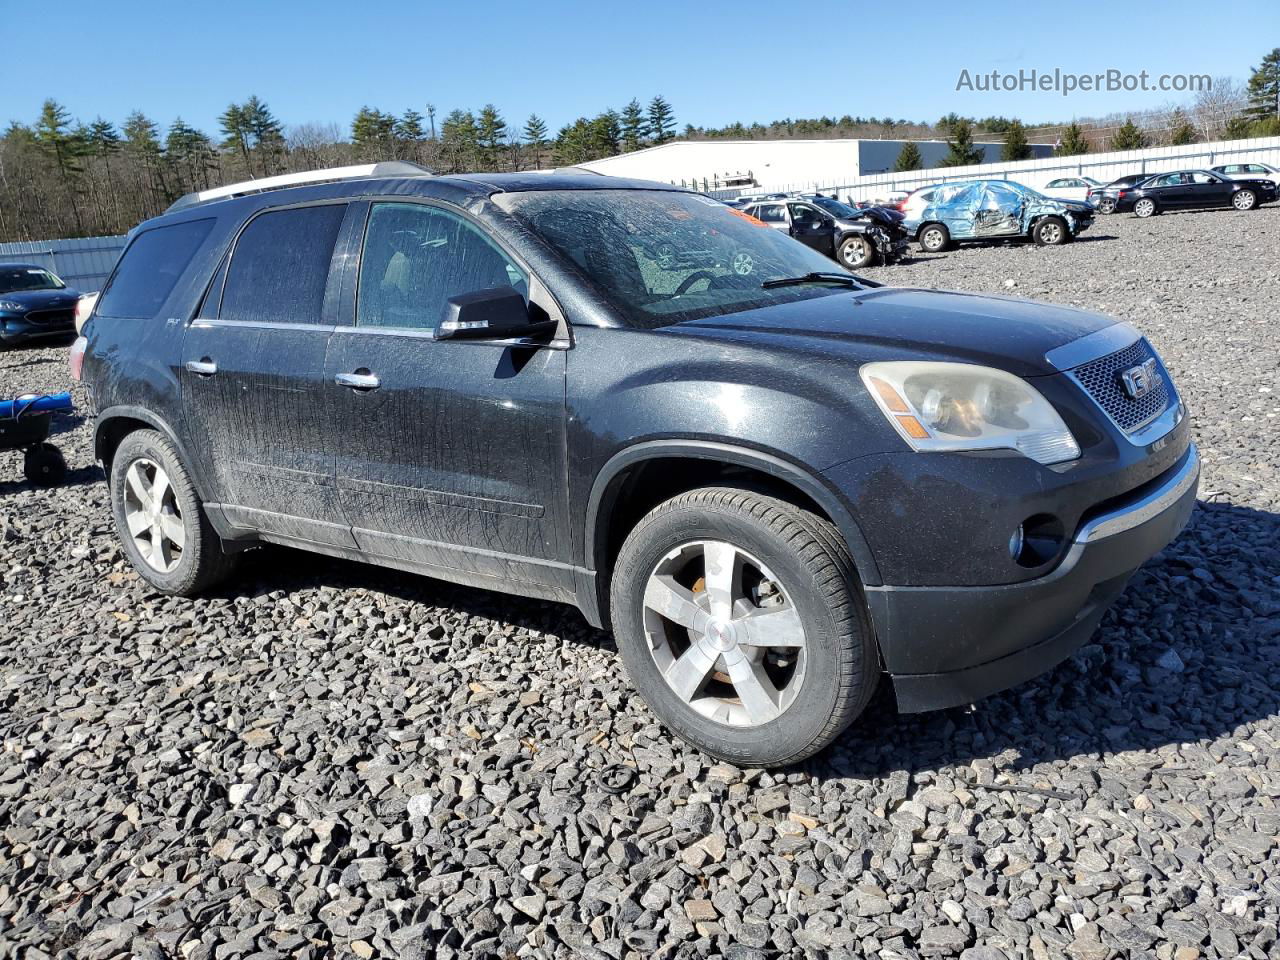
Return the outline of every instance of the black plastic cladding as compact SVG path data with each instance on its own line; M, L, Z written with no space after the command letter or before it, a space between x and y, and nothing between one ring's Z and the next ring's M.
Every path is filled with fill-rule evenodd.
M1156 356L1146 339L1142 338L1124 349L1074 368L1070 373L1102 408L1121 430L1129 433L1149 422L1167 409L1171 399L1167 373L1160 364L1160 379L1157 385L1143 397L1135 400L1125 391L1121 377L1123 372Z
M814 298L650 330L628 328L601 293L489 197L497 192L537 190L674 190L664 185L591 176L512 174L337 182L210 202L150 221L138 229L202 218L218 219L154 319L91 318L83 372L99 403L99 451L106 456L117 417L150 424L175 438L221 536L242 542L265 538L514 593L576 603L596 625L605 615L609 510L634 470L647 461L753 471L815 503L840 527L866 589L962 587L966 596L1046 576L1013 563L1007 548L1010 533L1026 516L1049 512L1071 528L1086 512L1151 482L1186 453L1190 435L1184 420L1156 453L1129 443L1093 400L1045 359L1046 352L1111 325L1114 320L1088 312L1009 298L890 288L853 292L841 287ZM435 341L420 331L365 334L353 326L363 220L368 204L386 199L448 204L499 242L531 276L531 299L564 322L562 336L540 349L480 340ZM913 454L867 394L858 374L863 363L886 360L957 361L999 367L1034 383L1070 424L1083 450L1077 460L1047 468L1011 451ZM323 322L311 325L193 324L192 319L233 239L248 219L268 208L334 200L351 204L334 252ZM234 444L259 480L248 489L278 492L273 513L239 509L207 465L214 445ZM384 387L367 395L334 385L334 374L363 367L380 375ZM903 644L888 603L871 607L881 648ZM221 369L210 383L183 370L208 351ZM297 505L320 500L332 514L326 525ZM203 390L203 425L188 401ZM275 410L292 397L304 397L296 411ZM354 518L381 526L375 538Z

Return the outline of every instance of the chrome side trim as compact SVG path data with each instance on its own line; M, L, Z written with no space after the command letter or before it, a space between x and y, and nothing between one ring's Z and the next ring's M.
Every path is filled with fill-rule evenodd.
M1185 495L1196 488L1200 473L1200 460L1196 446L1192 443L1189 447L1189 454L1178 471L1157 488L1149 492L1130 504L1094 518L1080 528L1074 538L1074 542L1083 544L1095 542L1137 527L1175 505Z
M1066 371L1092 360L1101 358L1131 345L1141 337L1141 333L1131 324L1126 322L1119 322L1110 326L1050 350L1045 355L1045 361L1059 371Z

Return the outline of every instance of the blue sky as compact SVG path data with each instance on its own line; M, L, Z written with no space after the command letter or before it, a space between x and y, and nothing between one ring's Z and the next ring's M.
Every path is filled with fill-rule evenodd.
M660 93L673 104L679 124L713 125L788 117L853 114L933 120L950 111L979 116L1002 114L1032 120L1061 120L1157 106L1189 96L1169 93L991 93L955 91L960 72L1044 70L1227 74L1243 80L1266 51L1280 42L1280 4L1274 0L1236 0L1220 7L1202 3L1147 8L1149 15L1128 16L1137 7L1108 3L879 3L650 0L639 5L557 0L535 3L240 2L205 3L62 0L37 17L26 0L0 0L8 26L0 68L0 122L34 119L44 98L55 97L81 120L101 115L117 122L138 108L165 126L176 117L216 134L216 118L228 102L258 94L284 123L337 122L346 131L353 113L363 104L397 112L434 103L440 112L494 102L511 123L537 111L554 130L567 121ZM56 11L65 25L50 25Z

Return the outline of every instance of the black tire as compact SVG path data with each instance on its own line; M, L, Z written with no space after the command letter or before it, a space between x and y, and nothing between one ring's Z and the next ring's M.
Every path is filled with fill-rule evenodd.
M24 457L24 474L29 481L38 486L52 486L60 484L66 479L66 462L60 450L52 444L45 442L27 450Z
M1246 188L1237 191L1232 195L1231 202L1234 208L1241 211L1247 211L1256 209L1258 205L1257 199L1257 194L1251 189Z
M1108 215L1114 213L1116 204L1115 199L1107 198L1100 201L1098 205L1098 209L1101 214Z
M951 242L949 231L943 224L931 223L923 227L918 234L918 241L923 252L930 253L942 252L950 248Z
M1042 246L1062 245L1070 240L1070 232L1064 220L1055 216L1049 216L1037 221L1032 231L1033 239L1037 245Z
M197 595L228 575L234 567L237 557L223 553L221 541L209 522L189 474L171 441L155 430L139 430L127 435L121 442L112 461L110 475L110 496L117 533L127 557L144 580L162 594L190 596ZM156 569L144 557L129 532L125 514L125 494L126 472L138 460L146 460L163 467L173 492L173 499L179 510L185 541L175 568L166 573Z
M1154 199L1144 197L1137 200L1134 205L1133 211L1135 215L1140 218L1147 218L1159 214L1160 210Z
M625 541L614 568L611 586L611 614L616 641L634 686L668 729L712 756L747 766L783 766L801 761L827 746L862 712L875 689L879 674L877 649L850 555L833 525L782 500L739 489L710 486L683 494L658 506L641 520ZM713 720L693 708L668 683L652 654L645 618L645 597L651 574L681 546L707 540L722 541L766 564L782 584L804 630L805 667L802 682L790 704L775 718L757 725L735 726Z
M855 235L844 238L837 249L837 259L840 264L849 269L860 269L872 265L876 259L876 249L870 238L860 235Z

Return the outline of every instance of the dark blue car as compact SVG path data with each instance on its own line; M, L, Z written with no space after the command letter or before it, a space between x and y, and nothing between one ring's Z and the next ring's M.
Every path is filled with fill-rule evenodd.
M0 263L0 348L38 338L69 335L75 330L75 310L80 294L48 270L38 265L21 263Z

